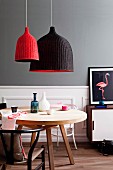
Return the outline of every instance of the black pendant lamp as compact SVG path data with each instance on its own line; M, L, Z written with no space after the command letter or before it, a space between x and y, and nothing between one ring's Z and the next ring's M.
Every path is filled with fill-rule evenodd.
M55 28L56 27L51 26L50 28L50 29L49 33L44 36L37 41L39 54L40 58L40 60L38 61L32 61L30 64L30 71L35 72L73 72L73 54L72 49L68 41L64 38L56 33ZM51 1L51 24L52 25L52 0Z

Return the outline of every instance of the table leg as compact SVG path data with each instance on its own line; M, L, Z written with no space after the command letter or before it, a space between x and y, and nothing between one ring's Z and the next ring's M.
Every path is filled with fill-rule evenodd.
M62 135L66 148L67 152L70 162L70 164L72 164L73 166L74 162L73 155L70 147L69 142L67 138L65 130L64 125L59 125Z
M33 134L32 132L31 141L30 145L32 145L36 137L36 132L34 132ZM20 130L21 130L23 126L21 125L19 125L17 129Z
M31 140L30 145L32 145L35 140L36 136L36 132L33 132L31 136Z
M48 153L49 163L50 170L54 170L54 159L53 148L52 139L51 132L51 128L48 127L46 130L47 140Z
M18 125L18 128L16 129L21 130L23 126L22 125Z

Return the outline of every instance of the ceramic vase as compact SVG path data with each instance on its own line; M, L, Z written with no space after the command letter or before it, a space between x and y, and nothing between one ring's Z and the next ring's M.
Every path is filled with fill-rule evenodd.
M43 92L41 100L39 102L39 111L45 111L50 109L50 104L46 98L46 94L47 93Z

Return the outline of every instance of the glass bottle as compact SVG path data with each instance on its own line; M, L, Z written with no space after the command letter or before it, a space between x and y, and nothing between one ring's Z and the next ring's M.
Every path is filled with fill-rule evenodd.
M39 103L36 99L36 97L37 93L33 93L33 101L31 101L31 113L37 113L38 111Z
M100 105L104 106L104 100L100 100L99 102L99 106Z
M41 111L45 111L50 109L50 104L46 98L46 94L47 93L43 92L41 100L39 102L39 110Z

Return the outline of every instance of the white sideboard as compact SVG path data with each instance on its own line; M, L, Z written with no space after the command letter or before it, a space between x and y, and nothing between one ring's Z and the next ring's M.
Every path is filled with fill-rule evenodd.
M87 106L87 134L90 141L90 142L103 141L104 139L109 140L113 140L113 127L112 129L113 123L113 107L111 108L97 108L94 106Z

